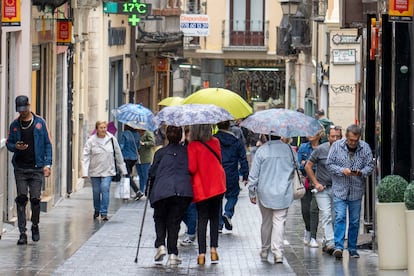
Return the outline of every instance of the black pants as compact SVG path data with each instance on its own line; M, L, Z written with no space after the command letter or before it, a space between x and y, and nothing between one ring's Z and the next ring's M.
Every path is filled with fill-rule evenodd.
M139 190L139 189L133 180L132 175L132 170L135 165L137 162L137 160L124 160L126 165L128 176L130 179L130 186L136 194Z
M310 189L307 189L307 190L304 196L301 200L301 205L302 217L304 221L306 231L310 231L311 235L311 239L312 238L316 239L317 231L319 220L319 209L315 198Z
M167 246L168 254L173 254L178 255L177 243L179 230L180 230L180 224L186 212L188 207L191 202L192 198L188 197L173 196L168 198L164 199L158 201L153 204L154 209L154 213L153 218L154 218L156 234L155 247L157 248L162 245L165 245L165 240L167 236Z
M220 209L223 198L223 194L216 196L196 203L197 212L198 212L197 234L199 250L199 254L206 254L206 234L208 221L210 221L210 247L218 247L218 239L219 221L219 217Z
M41 168L25 169L15 168L14 172L16 183L17 195L16 200L17 208L18 226L20 233L26 232L26 205L28 201L27 193L30 193L31 211L32 211L31 220L33 225L39 224L40 212L40 206L41 188L44 181L44 176L43 169Z

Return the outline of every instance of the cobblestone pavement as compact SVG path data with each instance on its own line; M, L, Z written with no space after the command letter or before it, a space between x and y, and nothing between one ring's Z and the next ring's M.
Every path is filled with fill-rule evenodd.
M407 275L405 271L378 271L378 258L376 253L371 250L359 250L361 259L351 259L345 250L343 260L336 260L322 252L321 248L310 248L302 245L303 223L300 212L300 202L296 201L289 210L286 226L286 239L289 243L284 246L284 264L274 264L270 255L268 262L262 262L259 257L260 247L260 213L258 207L249 202L246 187L241 192L233 221L233 231L220 234L218 251L220 259L220 264L210 264L208 254L205 266L198 266L196 261L198 253L197 245L185 247L179 245L179 254L183 264L171 269L164 265L153 264L155 234L151 207L147 207L137 263L135 259L145 201L144 197L141 201L111 199L109 222L93 221L92 195L90 187L86 187L58 204L47 213L42 213L40 226L41 240L33 244L29 231L29 244L25 246L17 246L18 232L16 228L7 230L0 242L0 275L163 275L337 275ZM181 240L186 226L182 224Z

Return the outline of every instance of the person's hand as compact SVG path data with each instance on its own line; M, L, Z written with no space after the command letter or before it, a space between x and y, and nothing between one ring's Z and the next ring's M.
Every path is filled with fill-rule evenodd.
M253 204L256 204L256 197L252 197L254 198L250 198L250 202Z
M27 149L28 148L28 144L24 143L25 142L18 141L15 145L16 149L22 151Z
M315 190L316 188L318 192L322 192L324 190L324 186L319 183L315 183L314 186Z
M51 173L51 168L49 166L45 166L43 169L43 172L45 177L49 177Z
M248 180L243 180L242 184L243 183L246 187L248 184Z
M352 176L353 174L349 168L345 168L343 171L343 174L347 176Z

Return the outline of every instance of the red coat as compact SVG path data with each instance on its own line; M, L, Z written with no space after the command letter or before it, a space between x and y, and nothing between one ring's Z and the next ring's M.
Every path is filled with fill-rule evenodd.
M221 164L213 153L204 145L198 141L191 141L188 146L188 156L189 170L191 175L193 191L194 195L193 202L198 202L225 193L226 187L225 173ZM219 156L221 161L221 153L220 144L217 138L214 137L206 142Z

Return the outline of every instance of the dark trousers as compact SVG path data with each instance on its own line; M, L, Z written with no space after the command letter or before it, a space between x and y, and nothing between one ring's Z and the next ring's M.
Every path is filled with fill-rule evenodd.
M155 247L157 248L162 245L165 245L165 240L167 236L167 246L168 254L173 254L178 255L178 250L177 245L178 235L180 228L180 224L186 212L188 207L191 202L192 198L188 197L173 196L168 198L164 199L158 201L153 204L154 209L154 213L153 218L154 218L156 234Z
M136 194L139 190L139 189L133 180L132 176L132 172L133 168L137 162L137 160L124 160L126 165L128 176L130 179L130 186Z
M16 183L17 194L16 201L17 209L18 225L20 233L26 232L26 206L28 199L27 195L30 194L31 209L32 213L31 220L33 225L39 224L40 212L40 204L41 190L44 179L43 168L25 169L16 168L14 172Z
M223 198L223 194L216 196L196 203L197 210L198 214L197 233L198 242L199 250L199 254L206 254L206 237L207 225L210 220L210 247L218 247L218 241L219 219L219 213Z
M301 200L301 209L306 231L310 231L311 235L311 239L312 238L316 239L317 231L319 220L319 209L315 198L310 189L307 189L307 190L304 196Z

